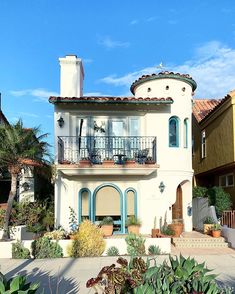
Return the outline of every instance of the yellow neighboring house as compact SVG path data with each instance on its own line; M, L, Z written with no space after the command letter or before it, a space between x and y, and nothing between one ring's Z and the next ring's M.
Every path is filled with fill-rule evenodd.
M216 100L214 99L194 99L192 124L193 132L193 169L194 167L196 185L209 187L216 186L221 186L231 195L233 203L233 208L235 208L235 185L234 181L235 169L235 90L232 90L225 98Z

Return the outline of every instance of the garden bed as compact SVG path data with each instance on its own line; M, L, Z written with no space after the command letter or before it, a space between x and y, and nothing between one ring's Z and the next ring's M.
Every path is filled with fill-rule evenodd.
M160 250L164 253L169 254L171 251L171 239L169 238L156 238L146 237L145 246L146 250L146 254L147 254L147 250L150 245L154 245L158 246ZM106 256L107 254L107 249L113 246L117 247L120 255L126 255L127 253L127 245L124 237L114 238L110 237L104 239L106 244L104 254L103 252L102 256ZM14 240L9 240L11 241L1 241L0 244L0 258L12 258L12 243L16 243L18 241ZM68 246L72 244L73 240L59 240L58 243L61 247L63 250L63 256L65 257L69 257L67 250ZM34 240L22 240L22 245L26 248L27 248L31 251L31 245L33 241ZM57 241L52 241L55 242Z

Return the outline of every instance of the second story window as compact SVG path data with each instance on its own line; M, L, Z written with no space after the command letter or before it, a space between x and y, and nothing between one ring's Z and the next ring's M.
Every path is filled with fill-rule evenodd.
M184 148L188 148L188 119L184 119L184 134L183 132L184 138Z
M206 156L206 134L204 129L201 133L201 158L205 158Z
M169 147L179 147L179 122L178 118L174 116L169 119Z

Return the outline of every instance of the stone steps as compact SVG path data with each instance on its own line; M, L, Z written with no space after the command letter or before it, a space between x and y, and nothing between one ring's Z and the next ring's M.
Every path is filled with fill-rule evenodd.
M208 237L205 237L201 238L174 238L172 239L172 243L175 247L180 248L225 248L229 247L228 244L223 237L217 238Z

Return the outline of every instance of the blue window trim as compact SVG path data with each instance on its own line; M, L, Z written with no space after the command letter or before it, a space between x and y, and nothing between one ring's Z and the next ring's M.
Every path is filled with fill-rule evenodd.
M168 125L168 131L169 143L169 147L179 147L179 121L178 117L174 116L172 117L170 117ZM170 143L170 125L171 121L175 121L176 123L176 144L174 145Z
M80 189L80 190L78 194L78 223L81 223L82 205L82 193L84 192L88 192L88 198L89 204L88 202L89 215L89 219L92 220L92 208L91 193L89 189L87 188L84 188Z
M125 233L125 221L124 217L123 200L123 194L120 188L116 185L112 183L105 183L103 184L102 184L97 187L96 188L93 193L92 202L93 202L92 209L92 219L93 223L95 221L96 207L96 195L98 191L102 188L107 187L112 187L118 191L120 196L120 206L121 224L121 229L120 233Z
M184 148L188 148L188 118L184 119L184 137L185 135L184 140L185 140L184 143Z
M130 190L131 191L134 193L134 214L137 219L138 215L138 211L137 196L137 192L134 188L130 187L126 189L124 193L124 197L125 201L124 203L125 211L125 223L127 219L127 207L128 209L127 205L128 207L127 202L127 194ZM127 232L127 227L125 231Z

